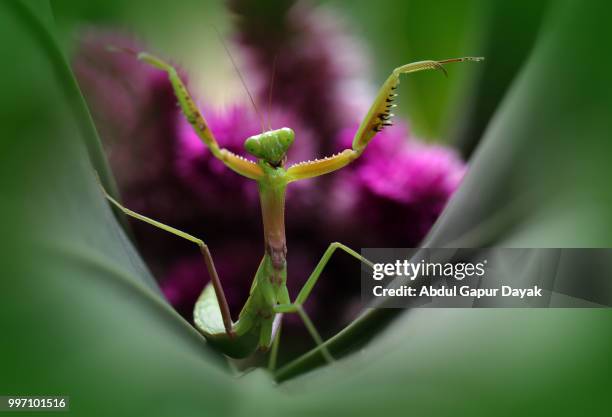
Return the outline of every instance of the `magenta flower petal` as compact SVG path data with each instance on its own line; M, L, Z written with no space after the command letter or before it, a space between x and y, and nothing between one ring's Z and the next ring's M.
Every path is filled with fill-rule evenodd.
M359 230L367 232L369 242L379 241L387 247L395 241L399 246L417 245L429 230L458 186L467 168L454 150L440 145L426 144L408 136L408 131L404 123L397 121L397 125L384 130L374 138L362 156L348 172L341 173L333 187L335 199L331 200L329 208L334 217L341 219L362 216L367 218L365 227ZM349 146L357 127L342 130L337 140L339 148Z
M427 145L412 141L392 158L387 160L380 158L369 158L357 172L361 180L374 194L405 204L417 204L421 201L437 201L442 209L447 200L457 187L465 171L465 166L454 151L438 145Z

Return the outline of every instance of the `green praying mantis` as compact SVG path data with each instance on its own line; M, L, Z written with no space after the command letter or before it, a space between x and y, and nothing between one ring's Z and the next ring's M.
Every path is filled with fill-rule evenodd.
M214 156L238 174L255 181L258 187L263 221L265 251L250 288L250 294L235 323L232 319L221 281L217 273L209 248L203 240L135 212L123 206L104 191L106 198L127 215L194 243L199 247L211 281L205 288L194 307L194 321L196 326L214 348L231 358L243 358L252 354L258 349L266 351L271 348L268 368L274 369L279 346L282 314L298 314L315 342L320 353L330 363L333 358L303 307L332 255L338 248L372 268L372 263L350 248L338 242L331 243L325 252L295 299L291 300L287 287L287 249L285 231L285 190L290 183L323 175L339 170L359 158L376 134L391 124L393 103L401 75L426 70L440 70L446 74L444 65L449 63L484 60L479 57L466 57L436 61L430 60L412 63L395 68L383 84L354 137L351 148L334 155L285 167L287 151L294 141L294 131L287 127L272 130L247 138L244 143L245 150L258 160L253 162L220 147L175 68L158 57L145 52L136 54L138 59L166 73L184 115L198 136Z

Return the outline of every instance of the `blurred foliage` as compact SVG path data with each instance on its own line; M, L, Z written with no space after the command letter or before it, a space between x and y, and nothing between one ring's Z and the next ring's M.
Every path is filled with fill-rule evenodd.
M390 415L524 414L587 415L609 413L610 362L612 313L608 310L407 310L357 354L277 387L262 370L234 379L200 336L167 305L97 189L93 168L97 163L95 132L86 126L86 112L71 86L69 69L56 47L55 35L67 46L71 30L84 20L134 24L168 43L195 36L178 30L182 18L194 18L194 2L168 3L52 2L60 29L57 33L50 8L42 1L0 3L0 51L6 63L0 81L3 120L0 147L1 218L4 237L1 249L0 393L70 395L73 415L250 415L256 411L272 415L378 415L383 410ZM531 15L530 32L536 41L522 40L519 52L506 37L506 52L524 62L498 79L486 73L471 81L470 92L451 75L450 85L437 98L439 103L465 100L450 97L460 91L471 98L465 129L485 132L471 161L472 171L428 239L430 245L610 246L612 242L612 197L608 181L610 174L609 110L612 106L612 89L607 81L609 57L605 40L612 37L607 3L559 1ZM410 17L412 23L436 20L463 33L425 37L437 29L419 31L432 45L409 50L462 55L471 44L475 54L492 49L497 39L522 26L488 29L487 47L472 30L480 6L474 2L467 8L441 10L440 3L421 3ZM432 111L436 99L411 99L426 116L417 116L426 135L437 134L450 109ZM380 27L402 15L401 8L374 6L354 5ZM422 77L415 93L435 91L438 80ZM402 46L394 35L384 43L395 51ZM494 60L483 71L492 71L501 65ZM479 115L495 110L490 123ZM377 50L376 56L392 56Z
M429 59L442 59L461 56L482 56L483 52L477 40L478 18L484 2L475 0L446 1L437 3L435 7L428 1L405 1L383 0L373 5L367 2L330 1L329 5L349 12L351 18L359 30L356 34L365 38L377 63L376 71L379 82L383 81L392 69L405 63ZM418 136L428 139L438 139L443 133L443 124L448 115L449 107L467 72L476 71L472 66L459 65L449 67L449 80L437 73L425 73L403 78L398 103L398 112L408 115L412 128Z
M525 59L536 36L547 4L547 0L511 2L478 0L442 1L434 6L427 0L381 0L374 6L368 1L322 0L316 2L332 9L353 28L353 33L364 42L375 62L375 84L381 83L392 68L412 61L470 55L488 56L487 65L495 66L491 71L462 65L450 67L448 80L435 73L423 73L404 78L397 112L408 116L415 134L429 140L459 141L469 154L506 89ZM188 0L172 3L154 0L145 9L137 2L102 1L76 2L69 0L53 0L53 6L65 47L70 47L74 30L86 22L107 24L132 31L176 59L186 69L198 68L202 72L190 74L190 79L216 103L230 103L234 97L244 94L213 28L217 27L224 34L232 17L225 12L223 1L204 1ZM290 2L283 0L253 1L253 10L273 16ZM496 77L482 83L479 99L468 103L479 74ZM483 109L471 109L477 104Z

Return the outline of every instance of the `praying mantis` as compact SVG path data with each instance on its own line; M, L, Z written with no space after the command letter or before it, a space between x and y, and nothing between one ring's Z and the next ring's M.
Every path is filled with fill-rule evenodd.
M236 321L232 319L221 281L217 273L209 248L203 240L126 208L103 190L105 197L125 214L196 244L201 252L210 280L197 301L194 310L194 324L215 349L232 358L244 358L259 350L267 351L270 347L269 369L274 369L280 341L280 327L283 314L298 314L315 342L320 353L330 363L333 358L303 307L332 255L338 248L372 268L372 263L347 246L337 242L331 243L308 278L302 289L292 301L287 288L287 249L285 231L285 190L290 183L316 177L339 170L359 158L375 135L391 124L392 113L401 75L426 70L440 70L446 74L445 64L470 61L482 61L482 57L465 57L437 61L429 60L407 64L394 69L379 90L367 114L361 123L353 139L351 148L334 155L285 167L287 153L295 138L293 130L287 127L267 131L245 139L244 148L258 162L251 161L220 147L202 114L174 67L160 58L145 52L133 53L140 61L166 72L184 116L212 155L238 174L255 181L259 191L264 233L264 254L252 282L249 295Z

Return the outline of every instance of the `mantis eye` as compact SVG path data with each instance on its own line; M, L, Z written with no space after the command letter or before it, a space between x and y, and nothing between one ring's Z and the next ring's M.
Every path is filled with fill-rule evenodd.
M261 158L261 145L259 140L254 137L251 137L247 138L244 144L246 151L252 155L256 157Z
M278 137L281 144L287 149L291 146L294 140L295 135L292 129L287 128L283 128L278 131Z

